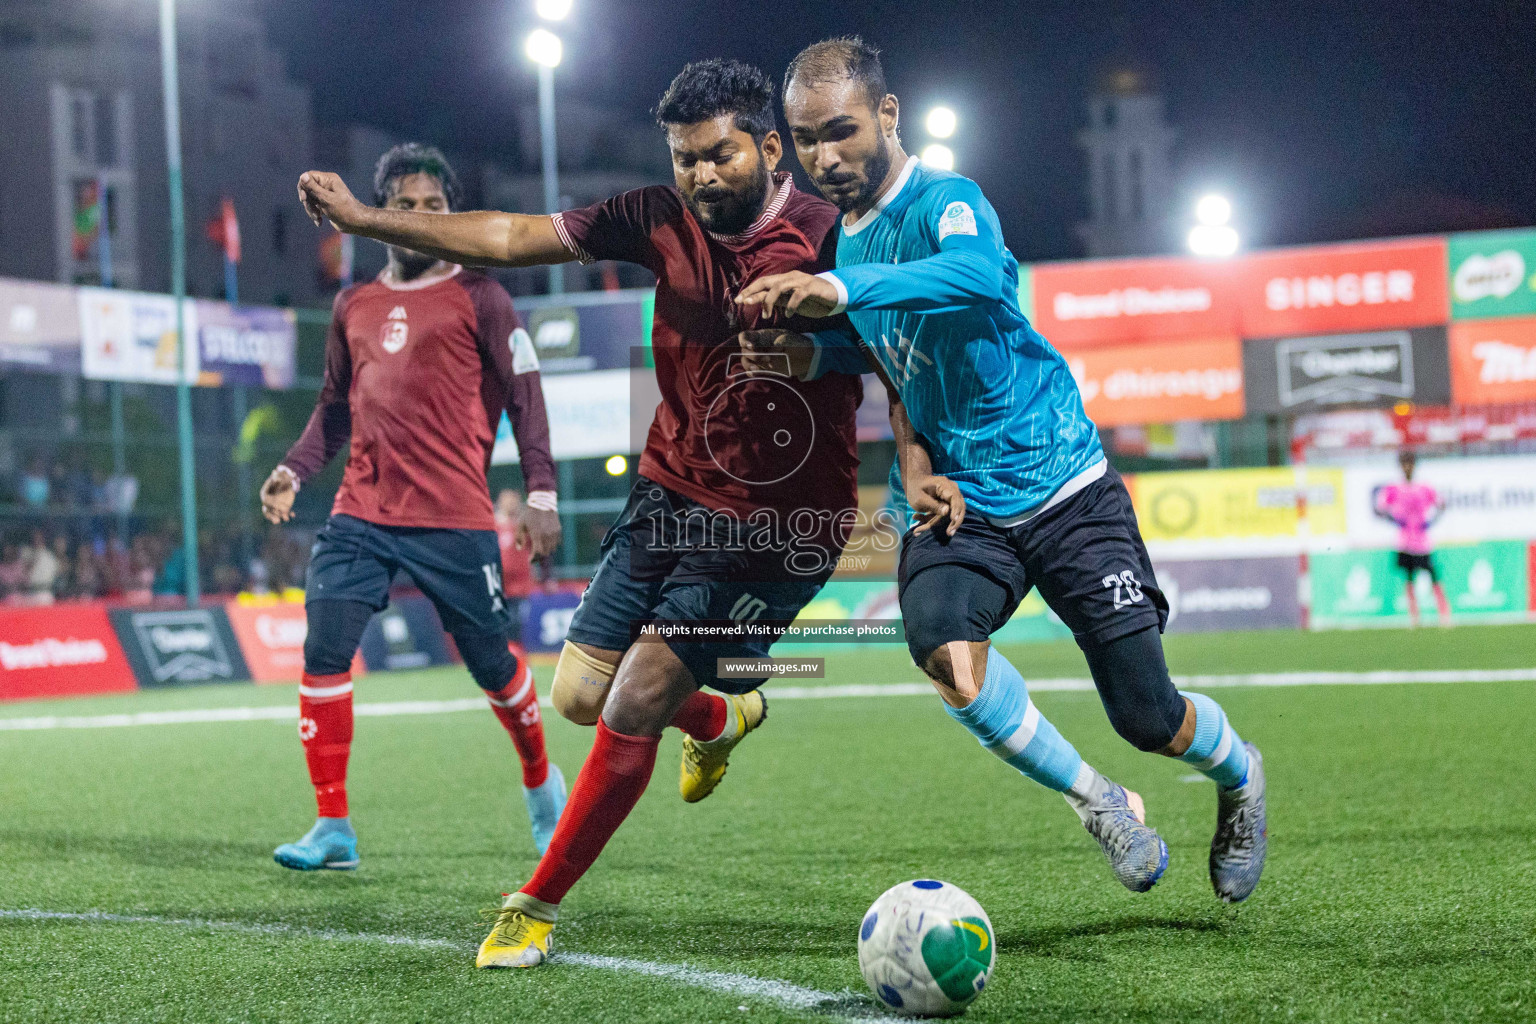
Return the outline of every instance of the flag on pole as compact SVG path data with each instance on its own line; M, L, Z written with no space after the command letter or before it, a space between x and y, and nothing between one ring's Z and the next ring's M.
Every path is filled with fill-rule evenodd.
M75 182L75 193L72 240L71 248L74 259L83 261L91 258L95 251L103 220L102 190L98 179L86 179Z
M207 237L222 248L226 261L232 264L239 264L241 260L241 241L240 230L233 200L226 197L221 200L219 213L207 224Z
M334 231L322 237L319 246L319 253L321 276L324 283L330 285L336 285L343 288L350 287L353 281L354 239L351 235Z

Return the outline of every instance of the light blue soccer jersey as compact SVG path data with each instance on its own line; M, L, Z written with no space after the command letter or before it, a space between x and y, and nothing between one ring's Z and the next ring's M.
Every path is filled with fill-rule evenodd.
M1063 357L1029 324L1018 304L1018 264L1003 242L997 215L974 182L957 174L922 167L913 156L892 189L853 226L842 225L837 250L837 270L821 275L836 284L842 309L899 390L910 421L931 449L935 472L955 480L973 510L996 522L1015 522L1103 473L1104 453L1095 427L1085 413L1077 386ZM844 334L818 333L820 369L857 368L845 359L854 340ZM891 481L897 497L903 492L894 466Z

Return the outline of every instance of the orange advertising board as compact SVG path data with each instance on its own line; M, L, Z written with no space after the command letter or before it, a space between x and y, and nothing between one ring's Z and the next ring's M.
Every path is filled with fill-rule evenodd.
M1248 254L1236 261L1237 302L1241 336L1251 338L1304 335L1441 325L1449 319L1447 244L1444 238L1296 248Z
M1240 419L1244 414L1242 347L1237 337L1214 337L1125 346L1089 348L1071 351L1065 356L1081 391L1087 413L1099 427L1192 420Z
M225 610L253 680L258 683L298 681L303 672L304 662L303 650L308 628L303 601L267 600L228 602ZM354 655L351 671L355 678L365 672L361 655Z
M1453 401L1463 405L1496 404L1536 401L1536 318L1457 321L1449 327L1450 362Z
M1231 264L1175 258L1049 263L1033 266L1034 326L1058 348L1131 342L1143 340L1235 334L1235 308L1232 301Z

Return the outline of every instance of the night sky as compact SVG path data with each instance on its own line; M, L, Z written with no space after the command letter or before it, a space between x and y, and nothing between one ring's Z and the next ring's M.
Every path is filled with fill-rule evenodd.
M687 60L725 55L757 63L776 79L801 45L829 35L857 32L883 48L889 85L902 101L908 148L921 148L921 114L939 101L960 111L956 169L978 180L999 211L1010 246L1023 261L1080 255L1072 225L1084 212L1082 159L1074 143L1087 93L1106 70L1130 64L1152 74L1182 135L1176 159L1184 195L1220 188L1232 197L1249 244L1276 244L1536 223L1536 1L1416 3L1367 0L1350 3L879 3L875 2L663 3L652 0L577 0L556 88L645 117L670 79ZM321 122L359 121L509 162L516 137L512 107L533 97L533 73L519 52L522 33L534 23L531 0L260 0L272 38L296 78L312 85Z

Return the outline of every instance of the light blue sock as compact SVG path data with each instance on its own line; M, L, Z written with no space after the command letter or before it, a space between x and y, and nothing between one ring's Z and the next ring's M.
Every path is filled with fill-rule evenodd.
M971 732L983 746L1026 776L1055 791L1064 792L1073 787L1083 763L1080 755L1040 713L1030 699L1025 682L1018 670L994 649L988 652L986 673L978 697L965 708L955 708L945 703L945 710Z
M1230 726L1223 710L1214 700L1202 694L1181 692L1194 706L1196 714L1195 735L1190 747L1179 759L1192 765L1223 788L1236 788L1247 782L1248 754L1245 744Z
M337 833L347 836L356 836L349 816L337 818L318 817L314 832L316 836L332 833Z

